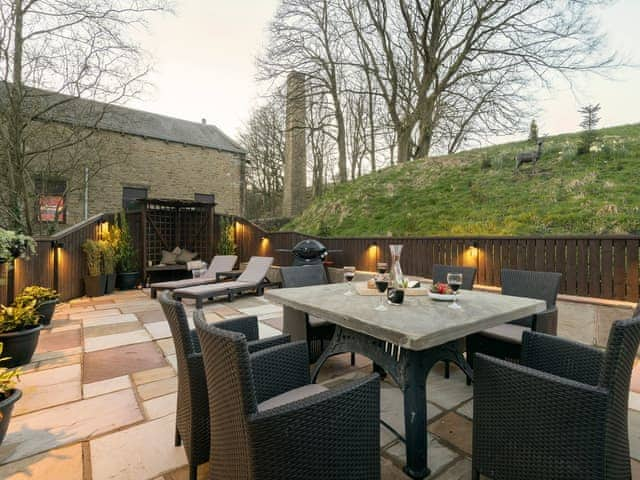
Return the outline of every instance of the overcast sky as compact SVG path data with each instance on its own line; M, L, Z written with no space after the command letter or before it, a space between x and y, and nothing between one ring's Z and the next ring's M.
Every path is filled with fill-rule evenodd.
M151 31L141 39L142 46L154 56L155 69L150 78L153 86L140 101L129 103L131 107L198 122L203 118L236 139L253 106L260 102L258 85L255 80L255 59L268 40L266 29L280 1L273 0L178 0L177 15L154 19L151 24ZM579 106L589 103L602 103L601 126L606 126L640 122L640 68L626 68L615 72L613 79L590 76L581 80L573 92L565 85L558 85L552 92L540 90L539 103L542 113L537 119L542 134L553 134L578 130L579 116L576 111ZM602 26L609 38L610 46L632 63L640 65L640 54L637 47L640 43L640 0L620 0L602 10Z

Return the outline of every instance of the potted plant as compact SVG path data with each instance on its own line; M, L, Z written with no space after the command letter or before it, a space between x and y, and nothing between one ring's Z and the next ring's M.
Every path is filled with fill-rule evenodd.
M4 352L7 358L0 361L0 366L5 367L13 367L26 364L30 362L37 345L41 328L38 322L39 316L35 309L36 301L33 299L29 300L17 298L11 306L0 306L0 341L4 346Z
M125 212L120 210L117 217L117 223L120 230L120 234L116 252L118 276L118 285L121 290L128 290L136 287L139 277L138 264L136 252L130 232Z
M103 295L106 289L106 277L103 273L102 256L102 250L99 243L97 241L89 239L84 242L82 246L85 256L88 271L88 275L84 276L85 291L88 296L94 297Z
M25 301L35 300L35 309L40 318L39 323L44 326L49 325L54 314L56 305L59 300L59 295L55 290L40 286L33 285L24 288L23 291L15 298Z
M1 445L7 432L13 409L16 402L22 397L22 392L15 387L15 379L20 377L20 369L14 369L0 368L0 445ZM2 358L3 344L0 342L0 363L8 358Z
M18 258L28 257L35 253L35 242L32 237L24 235L11 231L0 228L0 263L5 263Z
M116 280L115 263L116 254L113 245L108 240L98 241L100 247L102 256L103 272L106 277L105 294L111 294L115 289Z

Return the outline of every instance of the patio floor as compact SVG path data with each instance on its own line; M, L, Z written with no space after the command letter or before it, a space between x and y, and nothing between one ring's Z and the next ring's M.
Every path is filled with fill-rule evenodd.
M188 478L184 451L173 446L174 417L177 385L175 369L176 359L168 325L157 302L141 291L129 291L94 299L82 298L59 306L51 328L43 331L33 363L23 368L20 385L24 395L16 405L8 434L0 450L0 479L62 479L69 480L146 479L184 480ZM461 372L452 367L452 378L446 381L437 367L428 378L429 462L433 480L470 479L472 387L467 387ZM255 296L245 296L231 303L207 304L205 310L210 321L247 314L259 316L261 337L277 334L281 326L281 308ZM640 480L640 441L640 367L634 369L629 414L633 477ZM382 479L405 479L400 467L404 462L404 445L381 425ZM363 357L358 357L356 367L350 367L347 355L332 358L323 369L320 380L332 387L342 380L369 373L372 365ZM381 415L393 427L404 434L401 391L386 381L382 383ZM205 465L199 471L199 477L206 478L207 470ZM193 306L187 303L190 317Z

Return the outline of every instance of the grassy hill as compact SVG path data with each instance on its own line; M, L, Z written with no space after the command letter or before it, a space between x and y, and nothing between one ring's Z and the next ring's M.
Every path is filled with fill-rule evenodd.
M529 163L515 171L514 157L517 152L534 148L525 142L506 144L421 160L388 168L360 178L353 182L332 187L320 198L316 199L303 213L283 228L317 235L344 236L392 235L396 236L443 235L500 235L594 233L640 233L640 124L601 129L597 151L581 156L576 151L580 134L568 134L545 138L542 156L534 171Z

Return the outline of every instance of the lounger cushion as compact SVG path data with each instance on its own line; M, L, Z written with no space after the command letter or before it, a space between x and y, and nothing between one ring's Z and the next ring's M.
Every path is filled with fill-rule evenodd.
M261 283L266 276L269 269L274 261L273 257L264 257L253 256L250 259L244 272L238 277L238 281L247 282L256 284Z
M208 296L214 296L214 294L218 294L225 293L229 290L240 289L248 289L255 288L257 284L237 281L232 281L230 282L226 282L202 285L185 288L175 289L175 295L182 296L189 298L200 296L205 298Z
M492 338L516 344L520 344L522 341L522 336L524 331L529 331L532 329L522 326L508 323L506 324L500 325L483 331L482 334Z
M160 262L161 264L168 265L174 265L178 262L176 262L177 256L174 252L170 252L165 250L162 250L162 256Z
M314 395L327 391L327 388L318 384L309 384L294 389L266 400L258 404L258 411L260 412L271 409L313 396Z
M173 281L159 282L151 284L151 288L154 288L160 290L171 290L190 287L207 284L211 284L215 283L215 278L199 277Z
M217 272L224 272L232 270L237 260L237 255L217 255L212 259L211 264L203 276L206 277L210 277L215 279Z

